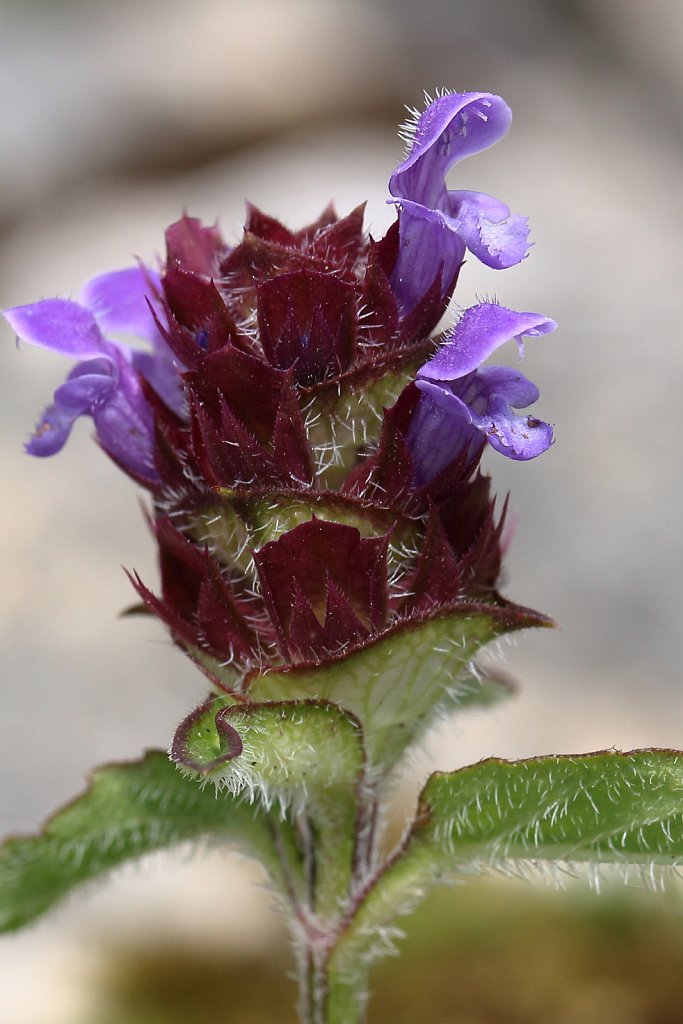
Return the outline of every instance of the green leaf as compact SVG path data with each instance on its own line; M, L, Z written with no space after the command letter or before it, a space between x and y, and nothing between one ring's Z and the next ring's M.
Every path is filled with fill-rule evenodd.
M532 626L548 625L548 620L526 609L508 606L463 603L452 610L422 621L408 620L397 624L378 639L345 656L311 668L292 667L265 671L250 681L250 698L260 701L277 700L284 696L300 699L317 698L331 701L351 711L362 724L370 763L390 767L441 711L490 702L505 689L472 673L472 659L482 646L500 635Z
M675 866L683 861L683 752L651 749L626 753L606 752L573 756L549 756L514 762L489 759L456 772L432 774L421 795L414 826L395 858L378 878L357 911L335 956L335 970L345 973L359 960L372 958L382 952L397 916L413 908L431 886L479 871L519 863L535 865L584 862Z
M418 808L415 843L445 867L470 860L503 861L514 859L674 864L683 857L683 753L671 751L644 750L625 754L606 752L577 756L542 757L516 762L490 759L455 773L434 773L423 790Z
M163 752L151 751L139 762L107 765L96 770L85 793L50 818L39 836L10 838L0 850L0 931L9 931L27 923L51 907L73 887L94 878L128 860L187 840L216 836L257 856L265 863L276 883L286 886L274 845L274 826L261 810L225 795L217 797L213 788L204 790L181 776ZM290 853L293 847L287 824L283 823L281 836Z

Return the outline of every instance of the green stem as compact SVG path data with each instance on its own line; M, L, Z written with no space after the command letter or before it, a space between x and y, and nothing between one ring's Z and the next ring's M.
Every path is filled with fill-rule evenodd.
M364 968L360 969L352 981L334 966L336 945L345 930L343 924L354 891L367 876L369 865L374 858L376 808L373 801L357 802L335 796L331 799L313 803L299 816L298 828L308 880L306 908L299 916L298 936L301 1024L361 1024L365 1020L366 990Z
M327 808L321 808L321 813L315 814L312 824L315 869L313 906L315 913L326 931L328 927L335 929L347 902L353 879L353 862L355 846L354 837L355 819L349 818L345 821L337 820L333 815L326 813Z
M328 985L325 1006L326 1016L322 1017L325 1024L363 1024L366 1020L366 1008L368 996L367 987L367 980L364 973L362 982L359 977L353 982L335 977L328 967L327 976Z
M336 974L330 965L330 950L323 938L314 939L308 943L301 959L301 1024L364 1024L367 998L366 984L360 985Z

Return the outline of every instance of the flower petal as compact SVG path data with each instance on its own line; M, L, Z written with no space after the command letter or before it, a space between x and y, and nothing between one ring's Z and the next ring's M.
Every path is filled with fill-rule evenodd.
M416 383L421 392L420 400L412 416L406 439L413 462L414 482L417 487L421 487L433 480L453 459L466 450L469 458L474 458L483 448L485 440L473 424L470 411L466 403L455 395L449 385L440 385L430 381L417 380Z
M83 359L102 357L111 358L111 347L103 338L92 312L74 301L63 299L46 299L36 303L4 310L4 315L20 339L30 344L41 346L71 357Z
M72 426L79 414L77 410L62 407L54 402L45 409L30 439L26 442L25 447L26 452L37 457L48 457L60 451L68 439Z
M511 459L525 461L536 457L546 451L553 443L553 427L549 424L530 416L520 416L513 413L509 404L501 395L492 395L486 417L481 417L477 423L491 446L501 454Z
M153 352L131 350L131 363L143 375L166 404L181 416L187 414L179 374L184 367L180 367L159 329L155 316L163 325L166 320L160 299L162 290L160 277L156 272L142 265L101 275L88 281L80 293L80 301L91 310L103 330L118 332L147 340L153 345Z
M170 409L183 419L187 419L187 404L185 398L180 374L184 368L177 361L166 344L163 341L153 353L137 351L132 352L132 365L148 382L156 393Z
M491 446L500 453L514 460L527 460L535 457L547 450L553 442L553 429L549 424L533 417L516 414L513 409L526 408L537 400L539 395L537 387L522 374L510 367L493 366L483 368L472 374L465 393L461 389L465 381L458 381L452 385L469 407L472 423L486 438Z
M155 343L161 337L150 308L151 303L158 315L162 315L158 297L161 293L160 276L150 269L138 266L103 274L86 283L79 296L79 302L92 312L103 331L120 332Z
M401 205L399 225L399 250L398 257L390 278L393 289L403 308L408 311L414 308L432 286L436 274L440 271L442 294L448 289L464 259L466 246L465 241L452 228L449 217L441 212L406 200Z
M392 275L392 284L401 305L409 310L421 296L420 287L425 279L431 284L443 263L442 282L444 297L453 278L451 271L462 262L465 246L487 266L500 270L518 263L525 257L528 247L528 226L525 218L511 215L507 205L482 193L448 190L445 181L448 171L459 161L492 145L505 134L511 122L511 110L500 97L485 92L443 95L430 104L417 121L409 154L390 177L389 190L399 208L400 245L398 263ZM422 223L417 237L415 223L419 217ZM409 279L417 273L416 284Z
M90 372L89 368L94 368L97 364L93 362L80 364L65 383L56 390L53 403L46 408L33 435L26 445L27 452L35 456L44 457L57 453L65 444L74 422L80 415L91 414L96 405L105 400L114 385L111 374L107 372Z
M509 367L486 367L452 383L421 380L416 381L423 397L409 432L409 442L413 456L419 466L419 477L429 480L468 445L470 457L476 453L477 433L482 443L485 439L495 450L511 459L526 460L536 457L553 444L553 429L549 424L530 416L520 416L512 410L527 407L537 400L539 393L537 387L519 372Z
M463 240L469 250L483 263L493 269L504 269L517 264L527 255L529 230L527 218L519 215L511 216L509 208L498 200L482 193L459 191L451 191L448 195L449 207L454 211L451 221L452 228Z
M554 321L537 313L527 312L517 312L493 303L482 303L468 309L432 359L427 362L418 372L418 377L439 380L457 380L475 369L498 348L515 337L521 347L523 337L544 335L553 331L557 326Z
M144 396L138 374L123 355L119 354L118 365L118 379L107 400L93 408L92 414L100 444L116 461L146 480L158 480L154 458L154 423L151 409Z
M472 375L472 384L466 395L461 391L459 393L469 405L474 414L479 407L482 399L494 394L502 396L514 408L525 408L537 401L539 397L539 390L535 384L514 368L505 366L490 366L482 368Z

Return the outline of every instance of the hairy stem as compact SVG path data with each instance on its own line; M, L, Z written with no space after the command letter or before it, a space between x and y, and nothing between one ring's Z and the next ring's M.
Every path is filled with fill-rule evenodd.
M367 998L366 986L357 984L339 976L330 967L330 951L325 941L314 941L307 948L301 960L302 976L300 980L302 1000L301 1011L301 1024L364 1024Z
M305 914L299 913L296 940L298 950L301 1024L360 1024L365 1020L366 990L366 972L361 968L353 979L334 968L336 943L346 931L344 925L355 901L355 894L363 888L374 860L377 835L377 807L374 795L359 788L353 803L337 799L312 804L298 816L298 833L302 846L307 884Z

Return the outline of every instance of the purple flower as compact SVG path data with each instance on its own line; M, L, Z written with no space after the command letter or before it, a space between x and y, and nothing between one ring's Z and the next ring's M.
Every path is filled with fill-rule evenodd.
M506 133L511 122L511 110L501 98L490 93L444 94L431 103L410 129L412 144L408 155L391 176L389 189L399 208L399 255L392 277L392 285L404 308L411 309L425 294L440 272L442 296L449 292L467 248L488 267L503 269L518 263L525 257L528 247L527 218L512 215L505 204L483 193L446 189L446 173L459 161L494 144Z
M438 351L418 372L416 383L422 394L408 431L407 439L415 465L415 481L420 487L463 452L472 458L478 457L486 442L503 455L516 460L528 460L546 451L553 441L552 426L528 415L519 415L515 410L524 409L536 401L540 393L535 385L515 369L504 366L480 366L501 345L514 338L523 354L523 336L542 336L556 329L555 322L536 313L515 311L492 303L481 303L467 310Z
M84 415L92 416L100 444L114 459L135 476L147 481L155 481L153 416L143 393L139 374L143 374L168 404L177 409L180 397L178 372L156 323L150 305L158 309L159 278L147 269L136 267L98 276L86 284L77 301L62 299L46 299L33 304L5 310L4 315L21 340L79 360L65 382L55 391L53 403L47 407L26 447L29 453L38 456L52 456L65 445L76 417ZM153 348L152 353L133 350L104 336L112 330L149 341Z
M170 408L179 413L184 412L184 400L179 374L184 368L170 350L157 323L166 326L166 320L161 301L162 289L159 275L146 267L133 267L100 275L88 281L79 294L79 302L92 312L104 333L111 331L134 337L148 342L152 350L131 350L119 346L130 358L135 369L145 377L157 393Z

